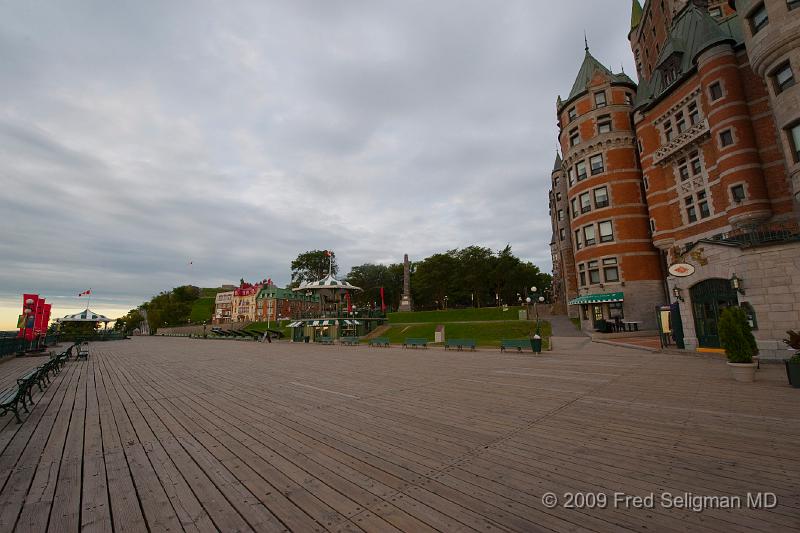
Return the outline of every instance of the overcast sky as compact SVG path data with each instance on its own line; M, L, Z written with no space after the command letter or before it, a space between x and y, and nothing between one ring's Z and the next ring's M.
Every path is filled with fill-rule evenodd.
M356 264L421 258L438 251L475 244L499 249L509 242L516 254L550 271L547 190L556 147L555 99L568 93L583 57L583 28L587 30L593 55L616 71L635 72L626 35L630 18L630 0L424 0L148 1L0 0L0 176L3 231L0 249L0 328L9 328L23 291L36 291L56 303L56 315L78 306L77 293L92 287L98 309L130 309L159 291L186 283L208 286L269 277L281 284L290 281L289 261L308 249L335 249L343 274Z

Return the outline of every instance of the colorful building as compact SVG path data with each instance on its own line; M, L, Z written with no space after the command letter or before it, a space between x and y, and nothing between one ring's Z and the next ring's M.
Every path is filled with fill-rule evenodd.
M800 1L780 0L762 2L680 1L646 2L644 6L633 0L630 40L639 79L638 86L622 74L613 74L587 53L571 95L558 107L563 155L562 171L567 174L570 228L579 296L568 301L581 309L585 328L595 318L615 308L650 329L657 321L656 307L671 300L669 324L659 323L681 348L718 348L717 321L725 306L741 306L749 315L763 357L781 357L786 354L780 340L800 322L800 229L798 225L798 168L800 164L800 90L794 81L794 70L799 68ZM568 286L568 254L560 254L556 284ZM552 173L551 209L559 208L552 195L563 192ZM607 309L594 305L597 299L621 300ZM553 220L554 242L561 239L561 228ZM616 264L608 278L603 269Z
M599 324L630 322L643 331L656 329L654 306L665 302L658 252L650 239L647 205L643 196L643 179L637 156L637 140L631 119L637 86L625 73L614 74L593 57L587 45L584 59L569 95L563 100L559 97L557 107L560 130L559 139L563 156L561 173L554 171L552 176L555 218L559 224L553 229L560 249L558 284L564 286L564 298L581 320L584 330L603 329ZM564 251L569 246L571 254Z
M212 319L212 323L217 324L222 324L232 322L232 309L234 293L234 290L217 293L215 297L215 305L214 314Z
M300 318L318 309L319 305L319 297L313 294L309 295L303 292L296 292L290 289L277 288L273 283L261 288L256 298L257 320L262 321L275 321L279 319Z
M255 284L243 283L240 287L234 290L232 301L232 313L231 317L233 322L251 322L257 320L257 311L256 298L262 286L262 283Z

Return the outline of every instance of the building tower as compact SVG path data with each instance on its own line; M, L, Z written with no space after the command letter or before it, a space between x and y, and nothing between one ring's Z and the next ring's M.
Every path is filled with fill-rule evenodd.
M614 74L591 55L587 44L584 59L568 98L558 101L559 137L563 155L563 169L566 179L569 223L577 275L578 297L570 300L570 305L579 307L583 330L595 330L598 322L622 319L640 323L641 329L656 329L654 307L665 302L659 253L651 243L647 208L643 196L642 176L637 156L636 139L631 119L637 86L625 73Z
M561 157L558 153L551 174L550 207L551 223L553 230L553 234L551 242L551 250L553 266L553 306L552 313L557 314L567 314L571 317L578 317L578 311L577 306L567 306L568 302L577 297L577 282L572 241L572 232L570 226L568 192Z
M797 76L800 71L800 1L796 0L731 0L730 5L738 11L742 33L752 69L764 81L768 91L776 125L780 135L779 142L787 156L786 161L795 201L800 203L800 86L797 82Z
M798 315L792 304L800 298L800 288L790 281L798 270L800 232L788 169L797 167L796 153L792 154L792 125L797 116L796 89L781 66L791 65L797 51L797 16L787 10L791 1L760 2L746 9L745 25L727 3L694 0L673 3L678 7L666 14L662 3L647 2L642 9L634 0L629 38L641 74L633 114L653 241L671 270L665 279L686 348L720 349L717 325L725 307L741 306L749 317L763 357L773 357L779 354L779 340ZM785 17L773 27L780 35L785 27L790 35L773 39L768 33L772 17L765 9L771 8L777 17ZM758 52L753 63L746 50L745 40L749 38ZM773 110L770 102L780 102L786 109Z

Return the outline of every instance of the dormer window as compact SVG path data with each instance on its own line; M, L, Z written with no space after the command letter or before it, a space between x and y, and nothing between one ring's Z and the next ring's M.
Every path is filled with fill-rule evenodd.
M677 51L671 54L668 58L664 60L658 68L662 74L664 83L665 86L670 85L678 78L681 72L680 68L681 62L681 52Z

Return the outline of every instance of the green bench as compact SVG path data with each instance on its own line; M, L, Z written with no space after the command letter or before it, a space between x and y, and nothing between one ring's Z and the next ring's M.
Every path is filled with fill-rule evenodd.
M375 346L379 347L383 346L388 348L390 345L389 339L386 337L376 337L374 338L369 340L369 346Z
M473 339L449 339L445 341L445 350L452 348L455 348L461 352L464 348L468 348L473 351L476 349L476 341Z
M17 422L21 423L22 421L19 415L19 407L21 402L23 410L28 413L27 402L32 403L31 388L35 383L39 383L40 377L41 367L37 367L28 371L17 379L16 385L0 393L0 415L4 415L10 411L14 413Z
M354 336L346 336L340 338L340 344L345 345L354 346L359 344L360 342L360 337Z
M429 341L425 338L406 338L403 344L403 348L414 347L414 348L418 347L422 347L427 348L428 343Z
M315 338L315 342L321 344L333 345L333 338L329 336L320 336Z
M530 349L532 351L531 341L529 339L519 340L509 340L505 339L501 341L500 349L502 353L508 349L515 349L520 352L526 349Z

